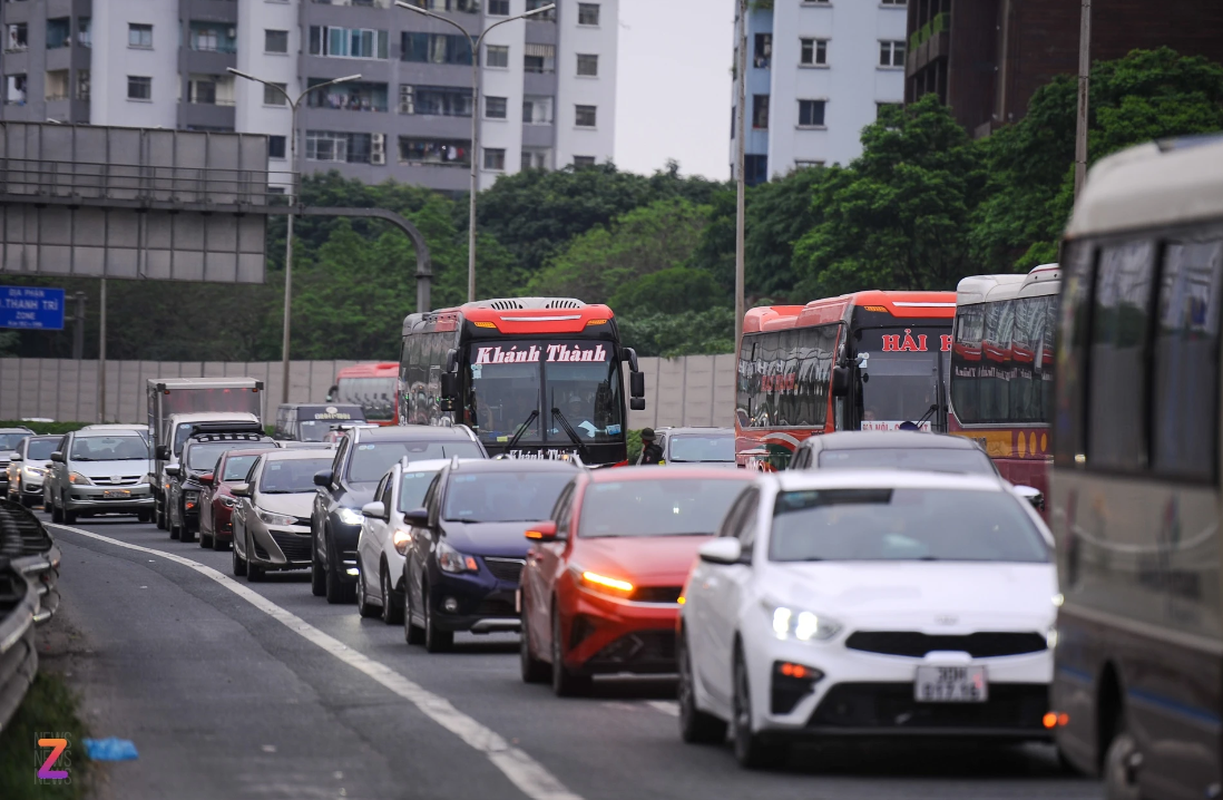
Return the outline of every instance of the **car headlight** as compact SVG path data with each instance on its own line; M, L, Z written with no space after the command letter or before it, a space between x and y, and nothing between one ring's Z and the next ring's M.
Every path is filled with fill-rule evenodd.
M631 582L616 577L608 576L574 567L573 572L577 576L582 587L600 593L620 598L626 598L632 595L635 588Z
M42 478L46 472L41 468L29 466L26 466L22 468L21 472L24 477L31 479Z
M439 542L436 552L437 562L442 571L449 573L478 572L479 567L474 557L461 553L445 542Z
M775 636L782 640L793 638L802 641L824 641L833 637L842 627L837 621L810 611L765 601L762 604L771 617L772 629Z
M297 518L293 516L280 514L258 509L257 513L258 516L265 524L285 526L297 524Z
M396 529L392 537L392 542L395 549L400 555L406 555L407 546L411 539L411 532L401 529Z
M363 521L363 516L358 510L343 507L338 510L338 517L343 524L350 525L360 525Z
M225 507L231 509L237 506L237 500L230 496L222 496L220 499L221 504Z
M72 485L92 485L92 481L87 477L77 472L74 471L69 473L69 480Z

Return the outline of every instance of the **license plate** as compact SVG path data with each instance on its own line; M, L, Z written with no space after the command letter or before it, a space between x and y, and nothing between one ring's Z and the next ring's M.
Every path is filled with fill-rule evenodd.
M103 499L125 499L131 496L131 490L104 490L103 495Z
M915 700L919 702L965 703L986 702L988 698L988 684L985 666L942 666L929 665L917 667L914 690Z

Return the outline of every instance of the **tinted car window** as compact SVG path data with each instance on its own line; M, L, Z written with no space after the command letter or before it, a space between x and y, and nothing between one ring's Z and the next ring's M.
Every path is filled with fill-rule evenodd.
M476 522L526 522L548 519L561 492L574 476L572 472L551 472L529 471L515 473L509 472L452 474L447 488L443 518L449 521Z
M774 561L987 561L1042 563L1050 560L1049 548L1016 498L1007 493L990 491L882 488L791 491L777 495L768 556Z
M26 460L43 461L49 460L51 453L54 452L58 443L59 439L38 439L30 442L27 446Z
M323 458L273 460L266 464L260 477L259 492L266 494L282 494L314 492L315 488L313 477L318 472L329 467L331 458Z
M678 435L671 438L669 461L675 462L733 462L735 458L735 444L733 436L727 435L710 436L698 435Z
M223 474L221 479L223 482L242 481L248 474L252 466L259 456L255 455L243 455L241 456L232 456L226 460Z
M925 470L969 474L996 475L996 470L991 459L983 452L972 450L960 450L932 448L910 448L884 449L867 449L826 450L819 453L819 467L829 469L880 468Z
M144 460L149 459L149 445L143 438L137 435L116 437L76 437L73 442L69 457L73 460L82 461Z
M355 445L348 469L348 480L354 483L376 483L397 462L406 456L411 461L449 458L456 456L463 458L483 458L484 454L475 442L457 440L444 442L411 441L403 442L375 442L359 443Z
M402 473L398 504L398 510L402 512L411 511L423 507L425 495L433 479L438 473L434 471L413 471L407 470Z
M187 450L187 467L191 470L207 470L213 468L222 454L232 449L275 449L275 444L271 442L262 442L234 441L232 442L220 442L194 443Z
M713 535L737 496L733 485L726 480L706 479L649 481L640 480L594 483L587 487L582 503L579 535L583 537L672 536L677 535Z

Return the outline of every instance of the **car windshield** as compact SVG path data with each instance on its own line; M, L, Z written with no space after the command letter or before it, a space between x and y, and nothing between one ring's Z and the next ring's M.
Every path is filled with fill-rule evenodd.
M410 441L383 441L359 443L355 445L348 469L348 480L354 484L377 483L395 463L405 457L412 461L438 459L447 459L457 456L461 458L483 458L484 454L474 441L452 440L444 442L414 440Z
M671 435L670 444L669 462L735 462L735 444L733 435L727 434L685 435Z
M27 446L26 460L31 461L49 461L51 453L55 451L61 438L55 437L53 438L39 438L31 440Z
M243 455L231 456L226 460L221 480L223 482L240 482L245 480L249 472L255 461L259 456L253 454L251 455Z
M0 451L15 451L23 439L31 437L32 433L8 433L4 434L0 434Z
M1050 550L1016 497L1001 491L889 488L784 491L777 496L769 545L769 559L781 562L814 561L951 561L1047 563L1050 559Z
M715 533L729 507L736 497L739 484L727 479L702 478L698 479L679 479L639 480L593 483L586 488L581 507L579 536L584 537L629 537L695 535L711 535Z
M194 442L187 449L186 460L188 469L194 471L206 471L214 468L222 454L230 450L239 449L272 449L277 446L272 442L228 441L222 442Z
M473 523L494 522L528 522L547 519L561 491L575 476L577 470L553 471L528 470L517 472L498 472L452 473L447 490L443 518L447 520Z
M314 481L314 474L330 467L333 459L328 457L293 459L274 459L268 462L263 469L259 484L259 492L265 494L287 494L308 493L316 491Z
M69 456L70 460L81 461L147 460L150 456L148 442L135 433L121 436L75 436Z
M825 450L819 453L819 467L829 469L876 468L895 469L908 469L969 474L996 475L996 469L992 461L983 451L964 449L926 448L872 448L867 449Z
M399 498L397 507L400 512L406 512L421 508L424 504L424 497L432 480L436 477L438 471L404 471L401 478Z

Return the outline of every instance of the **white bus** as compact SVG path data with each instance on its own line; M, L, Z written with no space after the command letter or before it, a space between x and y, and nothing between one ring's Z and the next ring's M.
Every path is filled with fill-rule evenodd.
M1050 520L1057 542L1061 606L1056 631L1052 721L1062 753L1076 768L1103 774L1106 798L1209 798L1221 796L1223 633L1219 531L1221 482L1219 321L1223 287L1223 136L1151 143L1103 159L1091 171L1066 232L1061 261L1063 274L1052 429L1054 460L1050 480Z

